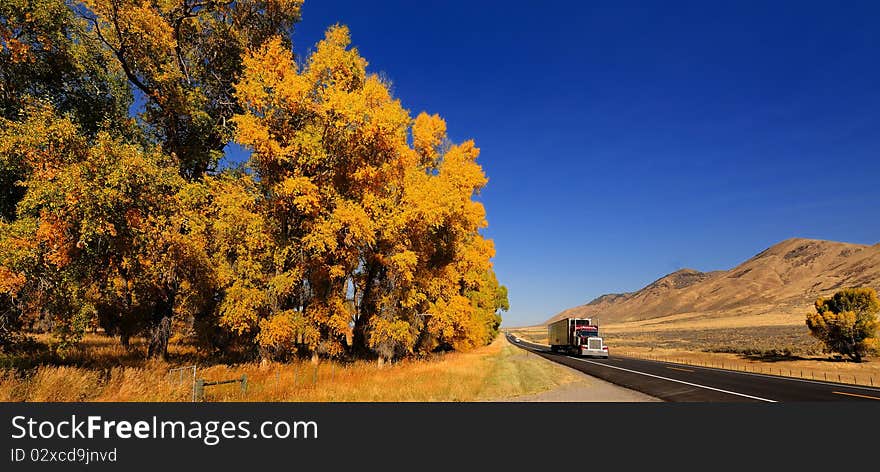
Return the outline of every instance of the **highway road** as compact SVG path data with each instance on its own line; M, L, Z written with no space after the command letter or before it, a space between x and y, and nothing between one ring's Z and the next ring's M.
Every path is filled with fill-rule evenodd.
M609 359L584 358L563 354L551 353L548 346L532 343L508 334L508 341L521 348L603 380L668 401L683 402L781 402L804 401L880 401L880 388L874 388L818 381L780 377L760 374L686 365L616 356L612 353Z

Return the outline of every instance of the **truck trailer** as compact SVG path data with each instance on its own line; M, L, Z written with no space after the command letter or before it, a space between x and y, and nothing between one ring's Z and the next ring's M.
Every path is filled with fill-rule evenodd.
M608 347L604 345L603 339L599 335L598 325L593 325L591 318L564 318L548 325L548 343L551 347L551 352L565 352L577 355L608 358L609 354Z

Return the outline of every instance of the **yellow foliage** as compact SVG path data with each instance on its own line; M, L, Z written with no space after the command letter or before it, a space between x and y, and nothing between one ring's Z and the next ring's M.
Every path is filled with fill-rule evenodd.
M365 258L381 259L376 246L384 246L398 237L387 230L401 227L399 200L401 184L394 181L403 175L403 157L411 152L407 144L409 116L379 78L366 72L367 63L350 45L348 29L341 25L330 28L302 68L297 67L291 52L280 38L273 39L244 59L245 72L235 91L248 112L235 117L237 128L236 139L253 150L251 162L267 195L267 208L273 208L272 217L287 227L286 234L275 236L282 242L280 250L295 257L284 257L278 270L288 272L295 267L301 267L302 285L311 287L311 293L287 298L279 307L305 305L304 314L324 336L323 351L330 353L341 352L344 335L351 329L349 323L356 314L346 306L344 290L354 282L362 291L376 282L358 275ZM375 311L361 315L365 324Z
M439 148L441 144L446 138L446 122L438 115L432 115L422 112L415 119L412 127L413 145L415 151L421 156L423 165L432 165L439 155Z
M828 351L848 356L858 362L867 354L877 349L877 333L880 326L877 316L880 311L880 300L873 288L851 288L841 290L829 298L819 298L815 303L816 312L807 314L806 324L812 335L824 343Z
M66 318L68 328L81 331L96 318L109 321L125 340L132 333L157 330L172 318L179 337L194 331L206 338L231 338L278 358L301 352L331 356L376 354L386 357L403 356L418 349L468 349L490 342L498 327L498 310L506 307L491 266L495 246L479 233L487 225L485 208L475 198L488 181L477 159L480 153L474 142L449 143L446 122L438 115L420 114L414 118L391 93L390 83L367 70L368 63L352 45L347 26L331 26L309 56L297 64L287 37L275 29L226 24L223 15L243 15L250 6L284 24L299 11L299 0L209 4L176 23L168 19L181 15L179 2L142 0L87 1L90 31L118 56L129 80L148 95L145 119L164 140L148 145L102 131L86 137L71 119L58 117L52 109L30 109L26 123L0 122L0 159L28 169L25 196L16 209L21 216L1 238L17 252L0 260L1 291L17 291L33 277L20 268L48 266L58 284L53 313ZM213 70L192 60L204 53L183 39L223 49L204 28L224 26L244 57L222 50L229 71L243 67L234 88L235 106L216 118L204 104L216 99L198 84ZM246 169L207 175L203 171L214 143L230 139L224 118L232 118L235 141L252 151Z
M415 340L412 328L409 322L401 319L394 319L390 320L382 317L377 317L372 320L370 325L372 334L370 341L370 347L376 350L385 357L392 357L395 353L395 348L401 348L407 352L412 352L412 348Z
M220 307L220 321L229 329L239 334L247 332L255 328L260 321L260 313L265 312L266 302L265 292L257 288L247 287L238 283L227 289L224 299Z
M320 341L320 335L300 313L293 310L286 310L259 321L260 330L257 339L261 347L273 350L273 352L293 354L297 352L297 345L315 346Z
M17 273L5 267L0 266L0 293L11 294L17 293L25 283L25 279L23 275Z

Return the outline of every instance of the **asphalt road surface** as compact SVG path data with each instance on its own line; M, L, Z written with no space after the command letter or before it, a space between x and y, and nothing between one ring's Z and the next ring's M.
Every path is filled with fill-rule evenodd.
M880 401L880 388L874 388L818 381L780 377L714 368L702 367L616 356L612 353L609 359L584 358L558 353L551 353L547 346L535 344L508 334L507 340L521 348L603 380L668 401L685 402L781 402L804 401Z

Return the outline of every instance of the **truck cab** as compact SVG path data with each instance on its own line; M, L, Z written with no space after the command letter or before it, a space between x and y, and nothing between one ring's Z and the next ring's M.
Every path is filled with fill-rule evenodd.
M608 347L604 345L603 339L599 335L597 326L586 326L582 327L577 327L574 335L579 355L583 356L608 357Z
M604 345L603 339L599 336L598 325L592 323L591 318L564 318L548 325L548 343L551 347L552 353L561 351L583 356L608 358L608 347Z

